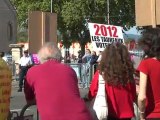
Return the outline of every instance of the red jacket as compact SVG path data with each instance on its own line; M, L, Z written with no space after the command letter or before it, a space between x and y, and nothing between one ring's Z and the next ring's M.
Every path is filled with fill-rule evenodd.
M131 84L132 83L128 84L124 87L120 85L118 86L112 86L107 84L105 85L107 98L108 108L108 112L109 116L111 116L115 118L130 118L134 117L134 113L133 102L135 101L136 95L135 83ZM91 99L96 96L98 89L98 80L99 74L98 70L95 74L90 87L89 91L89 95L88 95L90 99Z
M35 66L29 69L28 73L27 74L27 80L25 85L25 91L26 99L29 100L36 99L37 107L40 114L40 119L43 120L91 120L91 118L89 112L86 107L84 102L80 97L80 95L78 87L78 82L76 74L74 70L70 67L57 61L51 60L49 60L43 64Z

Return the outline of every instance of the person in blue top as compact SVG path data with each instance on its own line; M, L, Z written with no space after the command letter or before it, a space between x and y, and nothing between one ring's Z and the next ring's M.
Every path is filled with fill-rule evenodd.
M90 64L93 65L97 63L98 56L97 55L95 51L92 51L92 54Z
M91 51L88 49L86 49L85 54L82 58L82 63L90 63L91 58L92 54L91 56Z
M87 87L89 84L89 75L91 68L90 64L91 58L92 54L91 56L91 51L88 49L86 49L85 54L82 58L82 64L83 62L81 69L82 67L82 81L83 87Z

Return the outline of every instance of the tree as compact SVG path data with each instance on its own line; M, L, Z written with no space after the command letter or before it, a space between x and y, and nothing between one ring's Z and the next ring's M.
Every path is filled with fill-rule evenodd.
M62 8L62 15L63 21L66 25L67 28L70 32L70 39L79 41L80 45L81 45L82 53L84 53L84 48L86 43L90 41L89 33L87 25L88 21L89 20L90 20L93 14L92 13L96 14L96 11L92 10L95 8L93 7L94 1L92 0L93 1L87 0L71 0L66 2L65 2ZM99 21L101 20L100 18ZM102 19L104 19L103 17Z
M44 11L50 11L50 0L38 0L38 3L37 0L11 0L11 1L15 7L17 11L18 17L18 23L19 27L27 28L28 24L28 12L31 11L35 11L39 10Z
M17 35L18 37L17 42L26 42L28 39L28 35L27 31L28 25L28 15L29 11L34 11L38 10L45 11L50 11L50 3L49 5L50 0L39 0L37 3L37 0L11 0L12 3L15 7L17 12L18 18L18 35Z
M107 4L107 0L53 0L53 11L58 14L58 30L61 36L57 38L63 39L63 43L67 48L74 41L78 41L81 45L82 50L84 51L84 47L86 43L90 41L90 38L87 23L89 22L93 22L97 23L106 24L108 23L107 15L108 15L107 9L108 5ZM134 25L135 24L134 20L135 16L135 11L134 7L135 3L135 0L109 0L109 4L110 8L109 10L110 20L110 24L115 25L119 25L125 28L127 28ZM19 26L27 27L27 19L28 11L34 10L49 11L50 11L50 0L11 0L16 7L18 14L18 18Z
M62 8L62 16L63 20L66 25L67 29L70 31L71 37L73 40L76 36L76 39L80 42L81 46L81 48L84 48L84 45L88 42L90 41L89 36L87 24L89 22L102 23L106 24L108 20L107 19L108 12L107 11L107 0L72 0L65 2L65 3ZM135 15L134 10L134 0L110 0L110 11L109 9L110 15L110 24L123 26L125 28L132 26L135 24L134 19Z

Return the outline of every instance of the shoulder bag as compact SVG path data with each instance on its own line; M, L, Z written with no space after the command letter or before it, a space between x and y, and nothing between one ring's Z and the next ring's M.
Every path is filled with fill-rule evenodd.
M107 120L108 112L108 108L107 101L106 97L107 99L105 88L105 82L102 76L102 75L99 74L98 90L97 94L95 98L95 100L93 106L93 110L94 110L96 115L98 119L99 120Z

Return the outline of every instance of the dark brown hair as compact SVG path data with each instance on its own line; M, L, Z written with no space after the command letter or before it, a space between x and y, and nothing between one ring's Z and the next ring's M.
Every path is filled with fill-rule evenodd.
M100 62L99 67L99 71L101 75L102 73L105 80L108 84L115 85L125 85L130 82L132 82L134 81L133 78L134 71L133 64L131 61L129 53L127 49L123 44L117 43L116 44L112 44L108 45L102 53L102 60Z
M155 58L160 59L160 28L151 28L147 29L142 32L142 36L140 40L139 39L139 44L142 48L143 49L145 54L144 55L144 56L149 58L153 57L157 57Z

